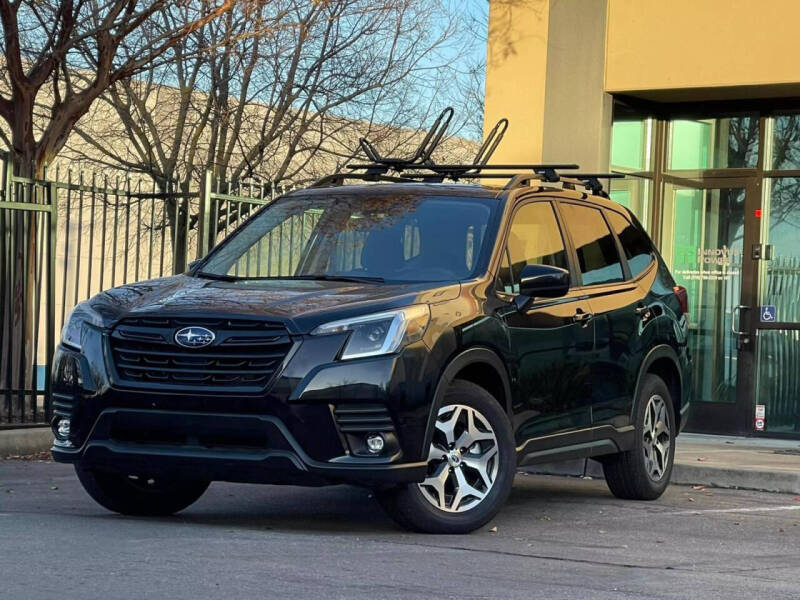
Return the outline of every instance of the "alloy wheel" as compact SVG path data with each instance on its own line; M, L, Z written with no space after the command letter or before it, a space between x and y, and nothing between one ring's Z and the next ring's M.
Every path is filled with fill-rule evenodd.
M667 411L669 410L665 401L660 395L654 394L648 401L645 411L643 427L643 456L647 473L653 481L660 481L668 468L671 439Z
M499 459L497 438L487 419L476 409L463 405L448 405L439 410L436 421L434 437L429 450L427 478L418 485L424 498L441 511L460 513L474 508L488 495L494 485L499 468Z

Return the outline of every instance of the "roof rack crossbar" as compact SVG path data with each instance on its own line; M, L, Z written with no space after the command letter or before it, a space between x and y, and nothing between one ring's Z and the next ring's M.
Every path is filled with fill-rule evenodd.
M581 183L586 189L590 190L593 194L607 197L608 195L604 189L602 184L601 179L621 179L625 178L625 174L617 173L571 173L567 175L571 179Z
M338 173L326 176L319 179L309 186L313 188L335 186L342 186L347 179L374 182L381 182L402 183L417 182L422 181L418 178L414 178L406 176L393 176L382 174L368 173Z

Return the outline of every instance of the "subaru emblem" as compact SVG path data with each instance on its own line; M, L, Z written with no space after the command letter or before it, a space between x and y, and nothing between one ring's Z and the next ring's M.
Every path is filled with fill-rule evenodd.
M200 348L210 345L215 339L215 334L210 330L203 327L191 326L177 330L174 336L175 341L178 345L189 348Z

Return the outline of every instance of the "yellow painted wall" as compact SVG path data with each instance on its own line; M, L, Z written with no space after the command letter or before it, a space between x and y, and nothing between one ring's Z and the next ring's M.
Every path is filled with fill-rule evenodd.
M491 160L496 164L504 163L541 162L543 133L547 53L549 0L493 0L490 4L489 37L487 59L486 94L484 123L486 132L502 117L509 118L509 128L503 141Z
M794 83L800 82L800 0L608 0L606 76L606 90L610 92L665 89Z

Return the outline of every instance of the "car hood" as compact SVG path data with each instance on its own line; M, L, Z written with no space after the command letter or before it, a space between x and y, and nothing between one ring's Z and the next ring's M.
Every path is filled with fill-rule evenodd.
M292 333L307 333L324 322L421 303L434 303L456 298L460 290L460 283L436 283L386 284L296 280L246 280L229 282L177 275L170 277L124 285L101 293L90 300L90 305L102 318L105 326L111 326L121 318L149 314L191 316L232 316L269 318L282 321Z

